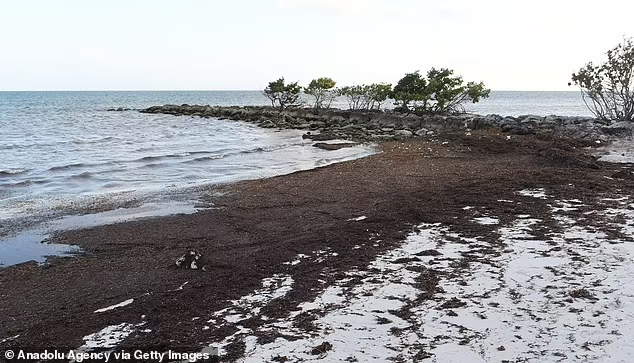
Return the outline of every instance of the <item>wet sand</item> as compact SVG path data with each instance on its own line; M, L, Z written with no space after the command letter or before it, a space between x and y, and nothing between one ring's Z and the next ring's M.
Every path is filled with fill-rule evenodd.
M138 347L182 351L199 351L207 345L221 346L225 360L232 361L246 354L245 336L256 336L258 345L274 342L276 338L297 339L288 328L269 329L272 321L284 321L310 335L321 313L303 314L300 304L317 300L328 287L355 284L346 278L351 270L377 274L367 267L379 256L399 247L422 224L441 224L461 236L490 242L477 258L482 263L506 253L497 228L514 222L518 214L541 220L547 228L533 231L535 238L543 238L550 231L561 229L552 218L551 200L517 193L523 190L543 190L554 200L578 199L585 207L579 213L593 210L602 199L628 196L634 188L634 179L619 171L632 166L598 163L588 156L584 144L532 136L513 136L486 132L466 134L445 135L434 140L416 140L382 143L379 155L273 178L230 184L219 189L221 196L209 200L215 207L190 215L170 216L60 233L52 241L80 246L85 253L75 258L57 258L44 268L32 262L0 270L0 349L15 347L54 347L77 348L86 344L86 337L108 327L126 323L118 348ZM197 250L209 260L208 271L177 269L173 261L189 250ZM619 229L588 214L582 222L605 233L610 239L621 243L633 240ZM257 310L241 311L236 301L264 287L271 286L286 289L264 293ZM432 291L428 299L445 303L442 291ZM329 353L327 345L316 348L316 355ZM496 225L489 224L479 217L498 219Z

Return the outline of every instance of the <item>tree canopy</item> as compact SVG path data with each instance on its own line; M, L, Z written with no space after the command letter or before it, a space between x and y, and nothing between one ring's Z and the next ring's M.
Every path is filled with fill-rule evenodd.
M388 98L392 89L392 84L379 83L377 84L348 86L340 88L338 94L342 96L346 97L350 109L355 110L380 110L381 106Z
M464 112L464 103L476 103L489 96L490 90L482 83L469 82L465 84L461 76L455 76L453 70L443 68L439 69L431 68L425 77L418 71L406 74L397 84L392 91L392 97L395 101L395 110L403 113L428 114L436 114Z
M588 108L597 118L605 120L615 120L634 121L634 42L632 38L625 38L623 42L607 52L607 61L598 65L589 62L576 73L572 74L572 82L580 88L584 102Z
M271 102L273 107L278 107L283 109L287 107L295 107L299 105L298 101L302 88L297 82L286 84L283 77L275 81L270 82L263 92L266 97L268 97Z
M336 83L333 79L326 77L322 77L320 78L312 80L307 88L305 88L304 92L309 95L313 96L315 99L313 107L317 110L324 108L329 108L337 95L334 89Z

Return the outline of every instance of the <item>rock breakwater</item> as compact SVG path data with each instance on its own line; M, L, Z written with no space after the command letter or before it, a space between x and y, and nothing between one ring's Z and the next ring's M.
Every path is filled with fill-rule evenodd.
M173 105L154 106L140 111L144 113L184 115L246 121L265 128L297 129L306 130L305 138L322 141L336 139L345 139L357 141L373 141L407 139L413 137L429 137L443 132L460 131L468 131L482 129L497 129L504 133L520 135L539 134L594 142L632 135L633 126L626 122L613 123L586 117L524 115L517 117L494 115L461 114L453 115L430 115L426 116L406 115L390 111L377 112L331 109L317 111L304 108L282 110L270 107L249 106L245 107L224 107L204 105L184 105Z

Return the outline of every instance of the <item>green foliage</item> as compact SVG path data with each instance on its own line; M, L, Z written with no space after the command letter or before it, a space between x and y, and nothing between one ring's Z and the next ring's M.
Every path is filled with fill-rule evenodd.
M349 109L354 110L367 109L367 105L366 101L364 97L365 93L364 90L364 86L354 85L356 86L346 86L338 89L338 95L346 97L347 101L348 101Z
M465 84L461 76L454 76L453 71L445 68L437 69L433 68L427 72L427 77L422 76L419 71L406 74L396 85L391 95L395 102L395 110L402 113L431 114L436 114L464 112L464 104L469 102L476 103L489 96L490 92L482 83L469 82Z
M282 109L289 107L295 107L299 105L298 100L302 89L297 82L286 84L283 77L275 81L270 82L263 92L265 96L269 98L273 107L278 107Z
M572 82L581 89L582 97L587 107L597 118L605 120L617 120L634 121L634 42L632 38L625 38L623 42L606 53L608 60L600 65L595 65L591 62L572 75Z
M418 105L417 103L429 98L429 95L423 93L427 90L427 80L422 76L421 76L419 71L416 72L407 74L397 83L392 92L392 97L395 101L395 111L406 113L410 113L415 110Z
M380 84L349 86L343 87L338 90L338 95L346 97L350 110L380 110L382 103L386 101L390 94L392 89L391 84L380 83Z
M368 92L370 101L370 110L377 109L375 110L380 110L382 105L389 97L392 91L392 85L387 83L379 83L377 84L370 84Z
M309 95L313 96L315 98L314 107L316 111L323 108L329 108L334 100L337 96L337 92L334 89L336 83L333 79L325 77L312 80L307 88L305 88L304 92Z

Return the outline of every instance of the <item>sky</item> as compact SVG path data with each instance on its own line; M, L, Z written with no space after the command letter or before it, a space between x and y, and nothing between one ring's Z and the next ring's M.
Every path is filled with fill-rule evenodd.
M622 41L624 36L634 36L634 1L616 0L329 0L0 0L0 91L38 90L258 90L279 77L305 85L313 78L332 77L340 86L381 82L396 83L404 74L419 70L424 73L432 67L452 69L468 81L482 81L492 90L577 90L567 86L572 73L589 61L600 62L607 51Z

